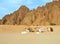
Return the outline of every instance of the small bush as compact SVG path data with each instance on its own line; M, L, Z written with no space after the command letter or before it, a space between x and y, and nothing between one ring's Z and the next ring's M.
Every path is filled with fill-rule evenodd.
M51 22L50 25L57 25L55 23Z

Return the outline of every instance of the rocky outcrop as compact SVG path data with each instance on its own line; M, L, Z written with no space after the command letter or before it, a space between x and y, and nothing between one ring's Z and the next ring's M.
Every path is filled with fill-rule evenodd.
M59 6L60 2L60 1L54 1L56 2L52 2L46 5L46 7L48 11L47 12L46 19L50 21L48 22L53 22L57 24L58 25L60 25L59 21L60 23L60 4Z
M28 14L29 10L26 6L21 6L18 10L8 15L7 15L2 18L2 24L11 25L19 24L17 25L21 24L20 23L24 18L27 12Z
M1 24L1 18L0 20L0 26Z
M29 10L30 9L25 6L22 6L16 11L3 17L1 21L1 24L6 25L48 25L53 22L54 23L57 25L60 25L60 0L59 1L55 1L48 3L44 6L40 7L37 7L37 9Z

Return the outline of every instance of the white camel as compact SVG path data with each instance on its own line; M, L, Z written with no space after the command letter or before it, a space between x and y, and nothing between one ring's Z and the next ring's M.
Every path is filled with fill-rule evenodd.
M36 34L39 34L41 32L45 32L45 28L43 27L38 27L34 28L36 29Z
M50 31L50 27L47 27L47 31L49 32Z
M22 34L26 34L30 31L26 29L24 29L26 30L20 33Z
M45 28L41 27L39 30L39 32L45 32Z

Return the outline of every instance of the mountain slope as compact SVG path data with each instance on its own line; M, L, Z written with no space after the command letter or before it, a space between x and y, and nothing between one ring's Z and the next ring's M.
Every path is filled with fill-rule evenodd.
M50 23L55 23L56 25L60 25L60 1L55 1L48 3L44 6L40 7L37 7L37 9L29 10L30 9L25 6L22 6L16 11L8 15L4 16L0 22L0 24L5 25L50 25Z

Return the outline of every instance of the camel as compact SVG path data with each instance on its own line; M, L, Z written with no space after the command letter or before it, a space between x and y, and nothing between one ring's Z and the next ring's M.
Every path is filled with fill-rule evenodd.
M52 27L48 27L47 30L49 32L53 32L53 28Z
M35 28L37 33L41 32L45 32L45 28L43 27L37 27Z
M23 29L26 30L20 33L22 34L26 34L30 31L26 29L28 28Z

